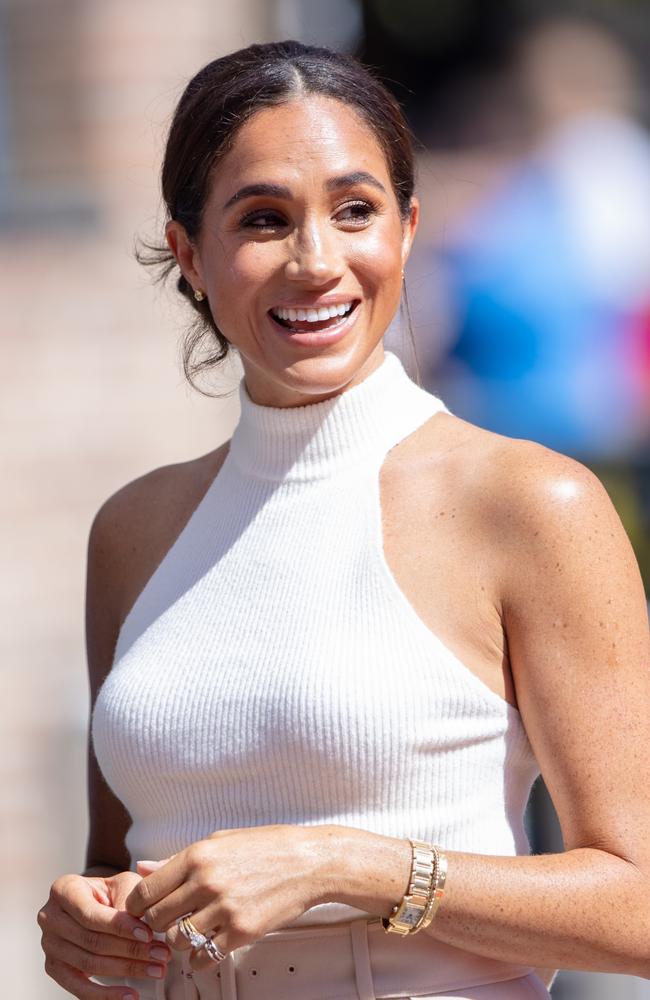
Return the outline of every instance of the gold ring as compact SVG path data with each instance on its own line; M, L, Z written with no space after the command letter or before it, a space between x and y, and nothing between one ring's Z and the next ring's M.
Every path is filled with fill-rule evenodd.
M199 949L204 946L209 939L205 935L198 931L189 918L189 914L177 919L177 925L179 930L185 938L189 941L193 948Z

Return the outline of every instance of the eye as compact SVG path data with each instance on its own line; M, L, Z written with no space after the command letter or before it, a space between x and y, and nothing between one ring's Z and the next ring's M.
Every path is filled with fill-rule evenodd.
M246 214L241 220L239 225L243 228L254 229L263 232L269 232L274 231L286 224L284 218L277 213L269 210L259 210Z
M367 224L376 213L377 209L373 203L363 200L360 200L348 203L340 208L337 213L337 219L342 222L356 226Z

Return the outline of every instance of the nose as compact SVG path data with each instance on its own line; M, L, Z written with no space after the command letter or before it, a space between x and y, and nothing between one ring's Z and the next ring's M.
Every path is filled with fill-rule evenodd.
M325 284L340 277L343 269L343 262L336 235L331 229L331 223L312 220L296 231L291 253L286 265L286 275L291 281L318 284Z

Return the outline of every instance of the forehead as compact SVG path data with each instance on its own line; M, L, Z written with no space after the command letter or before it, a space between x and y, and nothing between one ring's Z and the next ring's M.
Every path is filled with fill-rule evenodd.
M213 176L213 190L222 194L235 183L239 186L250 182L272 180L290 185L307 180L317 180L363 169L373 174L390 190L390 174L384 153L374 132L356 111L340 101L318 95L308 95L290 102L260 110L238 131L232 148L218 163Z

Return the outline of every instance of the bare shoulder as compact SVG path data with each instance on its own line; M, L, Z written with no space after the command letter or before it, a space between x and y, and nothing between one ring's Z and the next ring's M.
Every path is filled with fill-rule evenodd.
M91 534L96 540L108 541L115 547L131 549L140 536L153 537L160 529L182 517L187 509L191 510L218 471L227 453L228 442L219 448L197 458L156 468L140 476L124 485L104 501L94 518Z
M484 455L482 467L490 526L498 532L506 556L517 561L523 558L556 589L559 575L585 575L595 583L607 574L619 573L641 593L639 569L629 538L607 491L598 476L578 460L532 441L493 435ZM520 562L517 579L522 579Z
M529 623L538 618L566 621L569 610L578 618L605 604L599 621L608 621L613 613L622 614L621 601L625 604L625 624L638 636L647 633L647 608L639 567L627 533L603 483L585 464L534 441L505 437L446 414L430 450L442 454L443 480L462 504L481 550L487 557L493 576L495 600L511 626L517 618Z
M88 548L88 598L91 605L95 591L100 591L103 623L115 636L133 602L192 514L225 460L229 445L228 441L217 449L195 459L157 468L131 481L112 494L100 507L91 526Z
M592 471L578 460L533 441L490 434L490 447L486 449L484 470L496 511L511 519L513 527L519 525L524 529L531 519L540 521L540 532L545 524L577 514L583 517L593 514L596 518L606 513L617 516L609 497L602 483Z
M623 529L618 515L602 482L586 465L571 457L531 440L508 437L482 428L450 415L447 436L448 443L447 460L455 477L465 486L468 501L475 505L487 530L498 531L504 544L546 544L552 535L576 533L576 540L582 535L586 540L607 530L619 536Z

